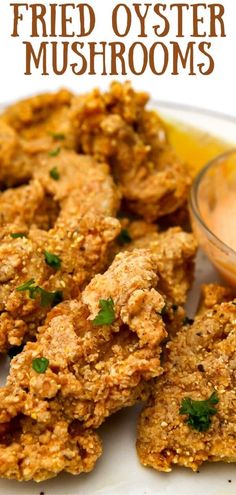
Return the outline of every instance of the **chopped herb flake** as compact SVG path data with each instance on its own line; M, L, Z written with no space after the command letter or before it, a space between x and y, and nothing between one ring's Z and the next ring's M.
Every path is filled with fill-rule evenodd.
M49 173L50 177L56 181L60 179L60 175L58 171L57 167L55 167L51 169Z
M98 314L92 323L96 326L103 325L108 325L112 324L115 320L114 302L110 297L108 300L103 300L102 298L99 302L100 310Z
M47 358L41 357L43 358L37 358L33 359L32 364L32 366L33 370L40 374L41 374L45 373L49 365L49 361Z
M22 232L23 233L18 232L20 233L12 233L10 234L13 239L23 238L27 238L27 234Z
M53 151L52 149L49 153L48 152L49 156L53 157L57 157L61 151L61 149L62 148L59 147L55 148Z
M61 261L60 257L47 251L46 250L44 254L46 263L51 267L57 270L61 267Z
M41 296L40 297L40 303L42 307L53 307L62 302L63 298L63 294L61 291L49 292L42 288L36 285L35 280L31 279L25 283L17 288L16 289L17 292L29 291L29 297L32 299L36 299L37 295Z
M132 242L132 238L129 233L127 229L122 229L120 233L117 238L117 241L120 246L122 246L131 242Z
M34 279L30 279L30 280L26 282L22 285L16 288L16 291L20 292L29 291L30 298L34 298L34 292L37 286L35 285L35 281Z
M52 132L48 133L52 136L55 141L60 141L65 139L65 135L62 133Z
M188 317L185 317L183 321L183 325L193 325L194 321L195 320Z
M194 429L200 432L207 431L211 425L211 417L217 413L217 409L214 406L219 403L219 399L216 391L214 391L208 400L194 400L188 397L184 398L181 405L179 412L182 415L188 415L188 420L187 418L186 423Z

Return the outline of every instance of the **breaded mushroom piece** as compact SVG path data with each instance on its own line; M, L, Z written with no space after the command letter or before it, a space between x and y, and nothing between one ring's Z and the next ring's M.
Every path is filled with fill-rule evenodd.
M72 107L75 128L77 135L78 149L87 154L93 155L99 161L106 161L111 165L112 173L120 187L127 207L150 222L175 211L185 203L190 182L186 167L178 158L169 145L165 125L154 111L147 110L148 95L144 93L136 93L129 83L122 84L118 82L113 82L108 92L103 94L99 90L95 90L90 94L74 99Z
M13 231L18 233L23 232L27 233L28 229L32 226L37 227L43 230L48 230L54 226L60 211L59 202L55 201L52 195L48 194L41 184L39 180L32 180L29 184L20 186L15 188L10 188L1 193L0 194L0 227L4 227L8 224L15 225Z
M109 416L120 409L132 405L138 401L147 397L151 380L163 372L160 363L161 343L167 335L161 314L165 299L155 290L158 282L156 260L149 251L139 250L132 253L123 253L118 255L106 273L94 278L84 291L81 299L61 303L48 314L45 324L39 331L36 342L28 342L22 352L12 360L7 385L0 390L0 476L27 480L31 479L42 480L64 469L73 473L91 469L96 458L100 453L100 447L97 440L88 428L96 428ZM101 310L101 300L110 302L110 312L106 313L107 321L95 321ZM35 367L37 359L46 361L44 372L38 373ZM57 450L50 465L49 458L53 451L53 446ZM35 446L37 433L39 443Z
M66 414L81 421L87 426L98 427L106 417L122 407L133 404L146 388L145 382L161 373L160 360L160 344L167 335L162 318L161 311L165 303L164 299L156 290L158 282L156 257L146 250L137 250L135 253L119 253L110 267L104 274L95 276L78 299L61 303L49 313L44 326L40 328L36 342L26 344L23 352L12 361L7 389L1 389L1 421L6 421L19 412L34 414L37 407L37 416L43 421L49 417L47 399L55 398L64 402L63 407ZM50 366L45 375L37 375L31 368L32 359L38 356L49 358ZM109 319L104 324L95 320L101 309L101 301L106 301L109 307L105 313ZM14 397L19 397L19 406L15 398L10 405L8 387L19 388L19 393L15 393ZM6 408L2 400L5 394Z
M193 234L185 232L179 227L174 227L162 232L158 232L157 226L140 221L129 222L128 220L121 220L122 228L121 233L118 239L118 243L119 249L131 251L135 249L149 249L159 258L158 270L159 280L158 289L166 295L169 300L178 305L183 305L186 301L187 294L193 281L194 263L197 247L197 243Z
M59 118L61 111L69 108L73 97L72 93L65 89L62 89L54 93L47 93L36 95L12 104L1 114L1 119L13 128L22 137L28 139L39 137L40 129L44 135L47 131L62 132L60 119ZM52 122L54 122L54 127L50 126Z
M96 433L91 430L83 430L76 421L70 423L63 419L59 419L55 413L54 421L49 425L43 423L39 423L28 417L20 416L5 424L0 424L0 478L14 479L20 481L28 481L33 480L37 482L41 482L53 477L57 476L60 472L64 471L74 475L78 475L84 472L90 472L94 467L96 462L102 453L102 446L101 441Z
M209 309L214 308L212 307L223 302L228 302L233 300L235 295L231 288L212 283L213 284L206 284L202 285L201 290L201 295L200 304L198 310L198 315L205 313Z
M92 158L78 155L72 151L63 150L58 157L41 156L41 168L37 172L37 178L29 186L13 189L11 197L9 190L0 196L3 212L2 222L14 219L14 224L8 224L1 230L0 259L0 352L4 352L10 345L20 345L22 340L35 334L37 327L42 324L47 313L56 302L77 297L80 292L96 273L104 271L109 263L109 255L113 243L120 231L119 221L114 216L119 206L119 195L105 164L96 164ZM43 207L45 198L49 197L61 207L53 228L48 231L38 228L37 223L49 220L53 213L49 210L44 217L45 207L37 208L37 196ZM57 257L56 267L46 259L47 253ZM50 171L56 167L58 181L50 175ZM50 293L47 305L42 290Z
M55 227L48 231L31 228L25 237L12 238L12 232L16 233L15 226L10 225L1 231L0 258L0 352L5 352L9 346L19 346L25 338L34 337L38 326L42 324L47 313L53 306L64 300L75 298L95 274L105 269L108 261L108 255L114 241L120 230L119 222L115 218L96 215L92 212L77 218L70 218L66 221L58 221Z
M108 164L97 164L92 157L78 155L74 151L62 150L55 156L51 156L47 153L41 154L37 157L37 167L32 173L33 179L29 184L9 189L0 194L0 226L14 223L26 231L29 227L34 226L47 230L55 225L58 215L60 223L70 217L78 217L88 212L110 216L115 216L119 208L120 195L110 175Z
M31 178L34 169L37 168L37 155L44 152L53 152L59 148L74 149L76 147L71 116L71 103L74 96L66 90L61 90L56 93L38 95L9 106L0 116L0 185L10 187L14 185L22 184Z
M183 327L174 339L168 343L164 366L164 375L157 381L152 393L152 397L140 416L138 427L137 451L142 464L166 472L170 471L174 465L181 465L196 471L204 461L217 462L236 462L236 423L235 418L236 398L235 379L236 357L236 332L235 328L236 314L236 301L216 305L201 315L196 317L195 323L191 326ZM214 399L210 406L213 410L211 415L206 417L206 410L200 410L197 402L197 411L188 408L184 415L180 410L184 400L201 401L208 401L214 392Z
M34 173L34 179L38 180L48 194L56 201L60 203L60 221L69 217L78 217L88 212L98 214L102 214L108 216L116 216L120 203L120 194L110 174L109 166L105 163L98 163L90 156L79 155L71 150L61 150L58 155L54 157L47 154L43 154L38 157L38 166ZM52 171L56 172L57 176L56 180Z

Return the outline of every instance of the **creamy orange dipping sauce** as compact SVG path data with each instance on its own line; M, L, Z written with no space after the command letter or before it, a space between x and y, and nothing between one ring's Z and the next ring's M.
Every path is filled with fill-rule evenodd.
M236 288L236 152L230 152L215 160L210 165L202 174L196 183L195 188L196 207L197 215L192 210L192 221L194 230L201 246L220 273L230 285ZM207 226L208 230L204 227Z
M217 203L212 211L208 212L207 217L205 221L207 225L216 236L228 246L236 251L236 191L229 191L228 195L223 198Z

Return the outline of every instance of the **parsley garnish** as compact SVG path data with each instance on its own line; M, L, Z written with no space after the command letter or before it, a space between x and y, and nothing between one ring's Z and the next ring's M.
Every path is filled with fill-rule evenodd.
M23 285L16 288L16 291L20 292L29 291L29 297L32 299L36 299L37 295L41 296L40 297L40 303L42 307L46 307L50 306L53 307L62 302L63 298L63 294L61 291L49 292L42 288L36 285L35 281L34 279L30 279L30 280L23 284Z
M18 232L20 233L12 233L10 234L13 239L24 238L28 237L27 236L27 234L22 232L23 233Z
M219 403L219 399L216 391L214 391L208 400L194 400L188 397L184 398L180 407L179 412L182 415L188 415L188 420L187 418L186 423L194 429L200 432L207 431L211 425L211 417L217 413L217 409L214 406Z
M117 238L117 240L118 244L122 246L131 242L132 242L132 238L129 233L127 229L122 229L120 233Z
M97 326L102 325L108 325L112 324L115 320L114 302L113 301L111 297L107 300L101 299L99 302L100 310L95 319L92 321L93 325Z
M16 291L20 292L27 291L28 289L30 297L33 298L33 292L34 292L36 288L35 284L35 280L34 279L30 279L30 280L26 282L22 285L16 288Z
M61 148L59 147L55 148L54 150L50 151L49 151L48 155L52 157L57 157L59 154L61 150Z
M192 319L186 316L183 321L183 325L193 325L194 321L194 319Z
M50 177L55 180L56 180L56 181L60 179L60 175L58 171L57 167L55 167L51 169L49 173Z
M61 260L58 256L47 251L45 251L44 254L46 263L51 267L57 270L61 267Z
M52 136L55 141L60 141L65 139L65 135L62 133L52 132L48 133Z
M49 361L47 358L41 357L43 358L37 358L33 359L32 363L32 367L37 373L41 374L45 373L49 365Z

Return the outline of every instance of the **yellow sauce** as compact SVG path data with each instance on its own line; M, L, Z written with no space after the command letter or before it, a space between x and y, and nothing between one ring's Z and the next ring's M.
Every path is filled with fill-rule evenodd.
M199 170L211 160L226 151L232 148L232 144L224 141L214 136L190 126L178 123L169 123L167 125L169 138L172 145L178 154L189 166L190 172L192 177L195 177Z

